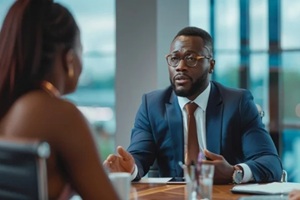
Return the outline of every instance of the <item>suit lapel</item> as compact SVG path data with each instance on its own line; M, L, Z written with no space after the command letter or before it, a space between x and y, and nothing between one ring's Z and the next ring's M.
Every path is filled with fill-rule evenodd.
M173 91L170 98L170 102L166 103L166 109L168 122L169 130L171 134L174 139L173 140L174 154L175 161L183 161L184 152L183 154L184 146L183 125L182 113L181 112L176 95L175 95ZM176 168L176 172L177 176L182 176L182 170L180 166L176 163L175 162Z
M211 82L211 91L209 97L206 113L206 133L207 149L217 154L221 153L222 130L222 122L223 108L222 99L218 89L217 88L213 82Z

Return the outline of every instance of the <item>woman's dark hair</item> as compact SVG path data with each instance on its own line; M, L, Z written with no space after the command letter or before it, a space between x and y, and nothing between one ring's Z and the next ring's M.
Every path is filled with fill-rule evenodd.
M4 20L0 35L0 119L4 115L17 98L35 87L37 83L44 79L46 74L50 71L53 65L54 57L59 48L66 52L74 45L78 31L78 27L71 13L63 6L50 0L17 0L10 8Z

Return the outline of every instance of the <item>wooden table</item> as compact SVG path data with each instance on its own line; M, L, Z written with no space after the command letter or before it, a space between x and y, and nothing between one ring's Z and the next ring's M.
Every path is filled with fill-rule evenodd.
M186 199L185 190L185 184L165 184L143 183L132 183L131 193L131 197L130 200L182 200ZM214 185L213 188L213 200L236 200L240 197L243 196L247 196L243 194L235 194L231 193L230 189L234 186L232 185Z

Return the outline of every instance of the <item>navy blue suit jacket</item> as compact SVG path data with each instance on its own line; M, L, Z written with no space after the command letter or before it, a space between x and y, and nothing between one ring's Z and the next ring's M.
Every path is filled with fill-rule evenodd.
M206 111L206 129L207 149L214 153L223 155L226 160L231 164L246 163L250 168L256 182L262 182L279 181L282 174L282 166L275 146L269 134L265 129L251 94L249 91L242 89L235 89L226 87L216 82L211 81L211 90ZM177 162L184 161L184 143L183 120L177 97L170 86L167 89L159 90L143 95L141 105L137 113L131 136L131 142L128 151L133 155L139 172L136 179L138 180L148 172L150 167L156 159L161 177L183 177L183 171Z

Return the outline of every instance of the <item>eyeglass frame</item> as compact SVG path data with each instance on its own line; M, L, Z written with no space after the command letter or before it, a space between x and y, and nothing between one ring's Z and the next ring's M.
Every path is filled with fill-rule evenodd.
M186 60L185 58L191 55L191 54L180 57L178 58L180 58L177 64L175 65L171 65L168 60L168 57L172 56L172 54L169 54L165 56L166 60L168 65L175 68L176 67L178 66L181 60L184 60L185 65L191 68L193 68L197 66L199 60L204 59L212 59L212 57L202 55L198 55L194 57L192 57L196 59L196 60L195 64L192 66L188 65Z

